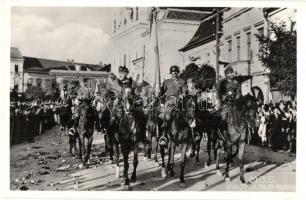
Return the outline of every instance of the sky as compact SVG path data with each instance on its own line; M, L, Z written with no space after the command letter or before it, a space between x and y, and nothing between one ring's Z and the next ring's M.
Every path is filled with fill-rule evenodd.
M11 12L11 46L19 48L23 56L27 56L60 60L74 59L77 62L81 62L93 64L97 64L101 62L106 64L110 63L109 56L110 53L109 48L112 31L113 15L113 8L97 7L12 7Z

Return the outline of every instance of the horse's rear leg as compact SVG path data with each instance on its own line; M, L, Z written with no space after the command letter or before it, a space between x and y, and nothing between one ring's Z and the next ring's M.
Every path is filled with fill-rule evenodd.
M83 150L82 147L83 149L83 144L81 136L78 134L77 139L78 137L79 151L79 155L78 156L81 161L83 159L82 152L83 154Z
M116 165L116 170L115 175L118 179L120 177L120 173L119 162L119 155L120 157L119 150L119 146L117 142L113 142L114 156L115 154L114 162Z
M243 183L245 183L244 172L244 164L243 160L244 158L245 142L242 142L239 146L239 152L238 157L239 161L240 173L240 181Z
M186 184L184 179L184 175L185 161L185 157L187 148L187 144L185 143L186 144L182 144L181 147L181 164L180 179L180 187L184 187L182 188L186 187Z
M139 150L138 145L140 144L136 143L134 145L134 153L133 166L133 170L132 175L130 181L131 182L133 183L136 182L136 174L138 163L138 148Z

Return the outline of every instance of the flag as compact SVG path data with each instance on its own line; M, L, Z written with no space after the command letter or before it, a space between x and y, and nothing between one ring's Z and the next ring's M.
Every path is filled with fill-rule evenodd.
M160 94L161 88L160 67L159 56L158 41L157 22L157 12L158 12L156 8L152 8L150 9L149 18L150 22L149 25L151 45L153 49L152 50L153 56L152 54L153 67L155 70L155 76L153 85L154 85L156 95Z

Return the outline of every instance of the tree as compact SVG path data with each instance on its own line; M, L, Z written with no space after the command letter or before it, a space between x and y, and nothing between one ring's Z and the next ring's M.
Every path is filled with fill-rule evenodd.
M296 40L297 34L293 27L294 27L295 22L292 22L289 29L286 24L283 22L278 25L272 22L270 29L272 34L267 36L263 35L257 35L260 45L260 50L259 59L264 66L270 70L269 78L271 87L276 89L280 91L284 94L292 97L296 96L296 81Z
M186 66L185 70L183 70L179 77L186 81L190 78L192 78L195 80L197 88L198 88L203 91L207 89L212 89L213 86L215 82L216 73L214 68L211 66L207 64L204 64L199 67L195 64L194 63L190 63L190 64Z

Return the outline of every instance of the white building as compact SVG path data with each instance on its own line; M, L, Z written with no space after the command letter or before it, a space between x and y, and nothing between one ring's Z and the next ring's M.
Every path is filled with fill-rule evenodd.
M114 22L112 42L113 46L112 51L112 71L116 74L120 65L125 65L130 71L130 75L135 81L137 77L141 78L143 71L144 78L147 82L152 83L154 79L154 70L151 66L152 53L153 49L150 44L149 21L148 22L150 8L140 7L142 8L135 7L137 8L118 8L114 14ZM158 42L161 73L161 81L169 77L169 68L173 65L178 65L182 70L186 65L183 55L178 50L188 42L196 30L203 18L211 12L212 8L160 8L158 13L157 20Z
M23 65L24 59L21 53L18 48L14 47L11 47L10 54L10 88L11 92L15 87L18 91L18 92L22 92L23 90L23 82L24 78L23 73Z

